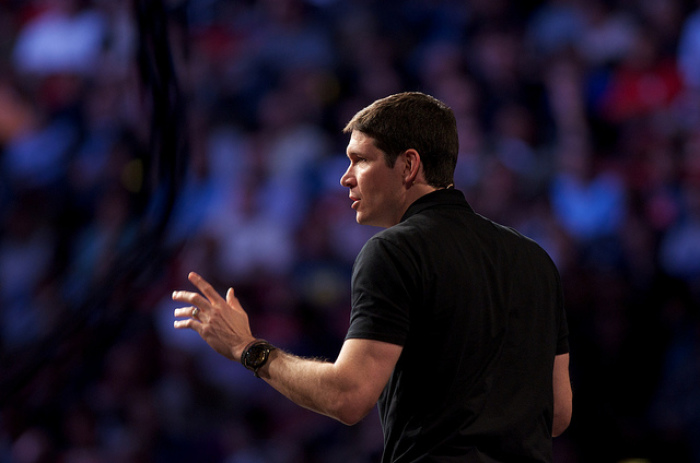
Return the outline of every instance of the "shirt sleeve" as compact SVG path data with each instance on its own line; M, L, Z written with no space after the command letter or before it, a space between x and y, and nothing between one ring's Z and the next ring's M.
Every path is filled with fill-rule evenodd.
M559 326L557 338L556 355L559 355L569 353L570 348L569 343L569 335L568 324L564 302L563 290L559 273L555 266L555 270L557 277L557 309L559 312Z
M566 314L565 310L562 309L562 318L560 324L559 334L558 336L556 354L559 355L569 353L570 349L569 342L569 335Z
M346 339L359 338L376 340L404 346L409 332L412 292L416 285L411 275L411 268L416 268L406 254L395 245L386 240L375 236L367 242L355 261L352 278L352 306L349 330Z

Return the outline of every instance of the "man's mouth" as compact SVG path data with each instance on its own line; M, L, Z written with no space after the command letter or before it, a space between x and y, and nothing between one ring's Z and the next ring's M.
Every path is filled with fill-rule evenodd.
M360 200L359 198L353 196L349 196L350 200L353 201L351 208L356 209L359 204Z

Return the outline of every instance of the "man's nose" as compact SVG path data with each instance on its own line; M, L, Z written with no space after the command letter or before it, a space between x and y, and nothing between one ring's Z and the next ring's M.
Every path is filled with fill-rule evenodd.
M348 167L348 168L342 176L341 175L340 182L341 186L346 187L350 187L352 186L351 181L351 174L350 167Z

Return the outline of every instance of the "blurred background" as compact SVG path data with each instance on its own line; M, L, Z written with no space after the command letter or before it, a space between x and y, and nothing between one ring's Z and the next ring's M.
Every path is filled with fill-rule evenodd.
M171 291L190 287L185 275L195 269L223 291L232 285L250 316L254 334L298 355L335 359L348 326L351 265L362 244L378 229L358 226L339 179L346 167L344 125L355 112L376 99L399 91L421 90L447 102L457 115L461 143L456 182L476 211L531 236L551 254L562 274L571 333L574 415L570 429L554 443L555 462L700 462L700 2L679 0L260 0L1 0L0 15L0 463L205 462L248 463L378 462L383 441L375 412L351 428L292 405L243 368L216 355L195 333L173 330Z

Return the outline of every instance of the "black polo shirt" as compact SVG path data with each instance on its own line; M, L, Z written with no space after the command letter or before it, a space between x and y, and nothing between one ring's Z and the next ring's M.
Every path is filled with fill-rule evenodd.
M551 462L551 432L553 413L552 371L555 355L568 352L568 334L558 271L546 252L534 242L510 228L495 223L475 213L459 190L449 189L428 193L410 206L400 223L377 234L365 244L353 267L351 322L347 337L378 340L403 346L402 354L378 404L385 440L384 462Z

